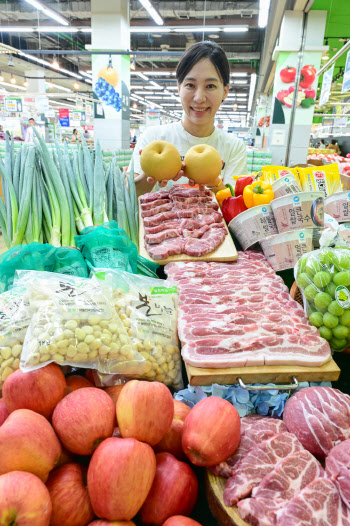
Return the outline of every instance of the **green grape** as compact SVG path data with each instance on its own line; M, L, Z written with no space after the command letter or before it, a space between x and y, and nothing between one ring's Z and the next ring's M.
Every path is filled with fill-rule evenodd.
M313 279L314 283L318 288L322 288L326 286L330 283L331 279L330 273L323 271L316 273Z
M330 250L321 250L319 256L319 260L321 264L329 266L332 266L334 262L334 253Z
M308 255L304 255L298 260L297 267L297 274L303 273L308 259Z
M327 340L329 340L331 339L333 334L331 329L323 325L324 326L319 327L319 330L321 337Z
M313 258L309 259L305 267L304 272L312 278L318 272L322 271L324 269L323 268L320 262L317 260Z
M315 305L318 309L321 309L328 308L328 305L331 303L332 299L330 295L324 292L320 292L314 297L314 301Z
M339 250L337 260L335 264L335 266L341 270L346 270L350 269L350 255Z
M319 293L318 289L312 283L305 288L304 293L307 299L312 300L313 300L315 296Z
M349 333L349 328L342 325L339 325L333 329L332 332L335 338L342 339L346 339Z
M344 308L342 308L334 299L328 306L328 312L337 316L340 316L345 312Z
M323 317L323 322L325 326L331 329L335 328L339 323L338 317L328 312L326 312Z
M341 324L345 326L350 327L350 311L345 311L343 315L341 317Z
M329 342L330 345L332 349L340 351L347 347L347 343L346 339L342 339L332 338Z
M306 273L300 273L297 278L296 281L299 288L304 289L311 283L311 281L309 277Z
M333 282L330 282L324 289L325 292L330 295L333 299L335 298L335 294L336 286Z
M334 276L333 281L337 287L338 286L342 285L345 286L349 286L350 284L350 272L346 271L343 271L339 272Z
M309 316L309 320L310 324L316 327L321 327L323 324L323 317L321 313L319 312L314 312Z

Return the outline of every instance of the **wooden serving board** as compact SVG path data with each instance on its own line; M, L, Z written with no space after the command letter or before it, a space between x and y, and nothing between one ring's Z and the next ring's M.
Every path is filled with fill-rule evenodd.
M333 359L319 367L310 367L278 365L248 367L234 368L200 368L194 367L185 363L188 378L190 385L195 386L210 385L214 383L221 385L227 385L238 384L239 376L245 384L256 383L292 383L292 377L295 376L299 382L304 381L310 382L333 381L338 380L341 371Z
M165 265L171 262L192 261L211 261L220 262L235 261L238 257L237 251L235 245L228 229L225 220L224 222L227 234L223 243L216 250L201 257L191 257L185 254L175 255L163 260L153 260L146 249L144 242L144 228L143 219L141 215L140 197L139 200L139 254L145 258L160 265Z
M217 522L218 526L249 526L240 516L236 506L230 507L226 507L223 501L223 491L224 491L227 479L213 475L209 470L206 470L205 479L206 496L210 510Z

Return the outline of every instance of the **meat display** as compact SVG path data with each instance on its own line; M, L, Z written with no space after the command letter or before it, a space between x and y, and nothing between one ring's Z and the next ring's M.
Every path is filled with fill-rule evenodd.
M250 524L258 524L266 526L273 526L276 522L276 512L288 504L290 500L298 494L305 487L316 479L323 476L324 472L320 464L312 454L305 450L289 455L277 464L274 470L263 478L259 485L252 492L252 498L244 499L238 503L238 507L241 517Z
M326 473L328 478L333 481L337 488L345 505L350 509L350 440L348 439L335 446L330 452L326 459Z
M234 467L230 477L227 482L223 497L226 506L231 506L237 503L241 499L250 495L251 491L260 483L265 476L272 472L278 462L289 455L299 451L303 450L303 447L296 437L289 433L278 433L271 438L252 448L248 452Z
M262 255L249 251L239 253L238 261L232 263L198 262L176 262L166 265L165 270L170 281L177 285L179 301L178 318L178 331L182 346L182 356L185 362L196 367L237 367L263 365L284 365L320 366L332 358L328 342L320 337L318 330L310 325L302 307L290 297L288 290L280 277L276 275ZM181 243L181 238L163 241L171 247L174 242ZM210 231L205 233L199 242L211 239ZM190 238L191 243L198 240ZM197 245L195 251L200 251Z
M306 449L320 458L326 457L333 447L340 442L350 438L350 396L332 388L318 386L320 387L311 387L303 389L294 394L286 403L283 416L283 420L289 431L294 433Z
M203 191L195 188L188 188L178 184L169 190L163 190L145 195L140 198L141 214L143 219L145 235L145 246L150 256L155 260L163 260L175 255L184 254L193 257L199 257L215 251L224 241L227 231L218 204L213 198L212 193L207 190Z

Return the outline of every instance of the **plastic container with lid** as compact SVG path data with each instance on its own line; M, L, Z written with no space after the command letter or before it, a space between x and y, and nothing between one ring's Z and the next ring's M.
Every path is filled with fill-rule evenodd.
M242 212L231 221L228 226L230 231L235 235L244 250L248 248L266 237L278 233L273 213L270 205L259 205Z
M334 218L339 222L343 222L350 221L350 191L343 191L332 194L325 198L325 212Z
M293 268L302 255L313 250L313 229L300 229L289 232L274 235L260 241L260 244L265 257L275 271L279 271Z
M272 183L272 191L273 189L275 199L283 196L291 194L300 193L301 189L296 179L293 174L289 174L278 179Z
M302 228L319 228L324 226L324 192L299 192L301 193L290 194L273 200L270 204L272 208L279 234L281 233Z

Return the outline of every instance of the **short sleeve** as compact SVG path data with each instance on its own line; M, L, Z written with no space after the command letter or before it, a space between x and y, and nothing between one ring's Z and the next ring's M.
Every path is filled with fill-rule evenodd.
M154 140L155 140L154 134L152 128L147 128L139 137L135 145L134 152L133 151L134 167L134 173L140 174L142 171L140 163L140 150L141 150L148 144Z
M248 173L247 162L247 157L246 148L245 144L241 140L236 147L231 149L230 157L225 166L224 183L232 183L232 177L238 175L244 175Z

